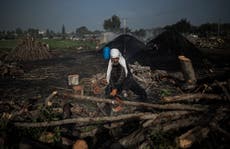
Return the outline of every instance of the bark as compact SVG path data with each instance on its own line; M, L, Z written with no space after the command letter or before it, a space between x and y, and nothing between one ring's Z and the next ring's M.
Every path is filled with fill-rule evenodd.
M154 104L142 102L124 101L123 100L123 104L126 105L130 106L145 107L156 109L167 110L186 110L203 111L207 109L203 106L202 107L200 106L188 105L175 103L173 104ZM120 104L115 101L110 99L100 98L88 96L83 96L67 93L63 93L63 96L73 98L77 100L86 101L98 102L103 103L116 104Z
M113 116L97 117L82 117L70 119L61 120L57 121L41 122L34 123L20 122L15 122L14 125L18 127L42 127L55 126L68 124L81 123L88 123L86 124L95 123L102 123L118 121L124 120L135 119L146 119L151 118L155 116L155 114L139 113L135 113L133 114L126 114L117 116Z
M196 116L198 117L192 116L194 117L190 117L185 119L181 119L173 121L167 122L163 124L153 125L155 126L150 127L152 130L157 131L167 132L168 131L178 130L178 129L186 127L195 125L199 120L200 120L201 116Z
M148 120L144 123L142 125L144 128L153 126L157 124L160 124L162 122L166 122L167 120L167 122L177 119L181 118L186 115L191 115L192 113L193 112L185 111L171 111L167 112L164 112L160 113L151 119Z
M193 100L197 101L202 99L213 100L221 100L222 98L221 96L214 94L205 94L197 93L195 94L185 94L174 96L163 97L162 100L167 102L171 102L178 101L186 100L190 101L189 100L193 101Z

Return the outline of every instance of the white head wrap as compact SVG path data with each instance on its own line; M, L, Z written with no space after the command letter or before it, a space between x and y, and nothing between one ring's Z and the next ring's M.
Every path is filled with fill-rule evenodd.
M113 48L112 50L111 48L110 54L111 58L119 58L120 56L120 51L117 49Z
M113 58L119 58L119 64L124 68L126 77L127 77L128 73L128 71L125 59L124 58L118 49L114 48L112 49L111 49L110 53L110 57ZM106 79L109 84L109 82L110 78L112 69L112 62L110 58L107 70L107 74Z

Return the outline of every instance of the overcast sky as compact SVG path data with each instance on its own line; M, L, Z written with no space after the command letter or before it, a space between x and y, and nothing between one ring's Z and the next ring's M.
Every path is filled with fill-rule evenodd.
M65 25L67 31L75 31L75 29L81 26L85 26L92 30L103 30L103 21L115 14L122 18L127 18L127 26L132 29L162 27L166 25L175 23L182 18L187 18L192 24L197 25L209 22L218 22L219 20L223 23L230 23L230 0L0 0L0 30L10 30L19 27L23 29L34 28L38 28L42 30L51 29L55 31L60 31L63 24Z

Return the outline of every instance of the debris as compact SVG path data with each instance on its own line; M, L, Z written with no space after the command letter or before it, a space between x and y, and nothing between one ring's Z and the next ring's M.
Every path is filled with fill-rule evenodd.
M9 76L9 77L13 77L20 76L24 74L24 70L17 65L19 64L15 63L5 63L1 61L0 62L0 73L2 78Z

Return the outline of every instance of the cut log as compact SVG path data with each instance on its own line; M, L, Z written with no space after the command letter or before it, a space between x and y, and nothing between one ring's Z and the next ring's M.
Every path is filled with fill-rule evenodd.
M180 148L187 148L191 147L193 143L201 140L202 139L206 138L210 130L207 127L203 128L199 126L198 126L196 127L195 127L192 129L188 131L176 139L176 141Z
M81 139L82 140L77 140L73 145L72 149L88 149L88 145L86 141Z
M168 102L172 102L185 100L190 101L188 100L195 101L199 101L200 99L215 100L220 100L223 98L219 95L213 94L205 94L197 93L195 94L185 94L174 96L163 97L162 100Z
M169 110L187 110L202 111L206 110L206 107L197 105L193 106L192 105L178 104L179 103L171 104L153 104L142 102L124 101L123 100L123 104L126 105L130 106L145 107L156 109ZM89 96L83 96L67 93L63 93L62 95L66 97L73 98L77 100L86 101L98 102L103 103L116 104L120 104L115 101L110 99L100 98Z
M195 84L197 80L196 79L195 73L193 68L192 63L190 59L184 56L178 56L179 61L180 60L182 72L184 76L185 81L190 84Z

